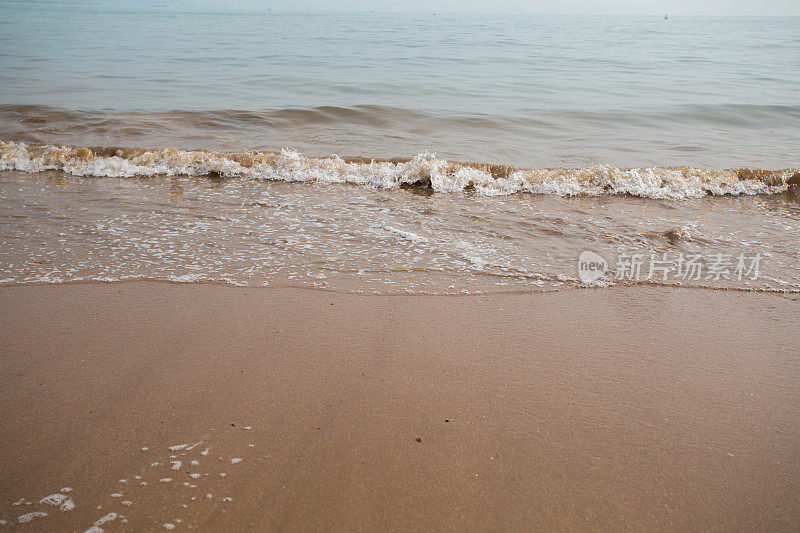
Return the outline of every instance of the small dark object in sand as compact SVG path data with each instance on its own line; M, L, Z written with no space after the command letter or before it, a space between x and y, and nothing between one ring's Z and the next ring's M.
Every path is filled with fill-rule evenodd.
M418 442L422 442L422 437L420 436L415 436L415 441Z
M450 419L445 419L445 422L448 423L450 422Z
M235 427L235 424L233 423L229 424L232 426L230 427Z

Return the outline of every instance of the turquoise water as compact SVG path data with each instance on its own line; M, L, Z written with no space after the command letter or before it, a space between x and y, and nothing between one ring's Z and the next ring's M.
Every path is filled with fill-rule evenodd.
M112 12L98 7L1 3L0 10L0 124L3 139L32 142L242 150L294 148L316 155L410 156L429 150L451 158L535 167L604 164L636 166L658 165L731 166L778 168L797 166L795 150L800 144L800 18L571 17L406 14L205 13L174 12L158 8Z

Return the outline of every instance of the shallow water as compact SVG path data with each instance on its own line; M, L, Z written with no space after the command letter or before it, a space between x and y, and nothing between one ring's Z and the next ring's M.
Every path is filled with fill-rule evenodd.
M213 180L202 177L116 178L77 178L58 172L32 174L0 171L0 192L4 208L0 218L0 279L4 284L131 279L154 279L186 282L215 281L244 285L301 286L360 292L447 294L550 290L582 286L577 271L578 256L587 249L599 253L609 262L609 272L596 284L630 283L629 275L615 280L621 255L641 254L640 282L741 289L800 290L800 204L791 194L739 197L706 197L679 201L646 199L626 196L566 197L543 195L484 196L475 193L420 194L418 190L384 190L337 184L325 186L243 179ZM679 256L701 255L705 268L699 279L682 279L672 272L665 281L657 271L648 281L650 254L676 262ZM762 255L757 279L734 277L737 255ZM708 280L714 253L729 256L728 276Z

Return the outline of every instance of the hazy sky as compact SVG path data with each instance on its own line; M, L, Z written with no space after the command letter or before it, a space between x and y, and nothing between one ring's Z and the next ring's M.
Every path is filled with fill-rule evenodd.
M800 0L333 0L177 0L183 4L232 7L250 9L264 9L269 8L285 10L331 10L422 11L463 12L523 12L549 14L561 13L578 14L648 14L668 12L676 16L682 15L800 15ZM151 4L173 4L176 0L150 0ZM110 4L115 0L107 0Z
M96 4L129 8L169 7L183 9L210 9L215 11L242 10L264 11L268 8L285 11L388 11L482 13L580 14L596 15L605 14L655 15L666 12L672 16L689 15L733 15L778 16L783 15L800 16L800 0L0 0L0 3L14 3L23 2Z

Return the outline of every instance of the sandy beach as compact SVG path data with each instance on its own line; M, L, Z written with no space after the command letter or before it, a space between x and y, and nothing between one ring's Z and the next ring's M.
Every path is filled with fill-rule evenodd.
M237 288L211 284L117 283L0 287L0 436L0 518L12 526L25 514L31 519L20 529L84 531L96 523L103 530L189 528L205 531L286 530L473 530L502 529L797 530L800 526L800 395L798 387L797 296L641 286L531 294L479 296L364 296L301 289Z

